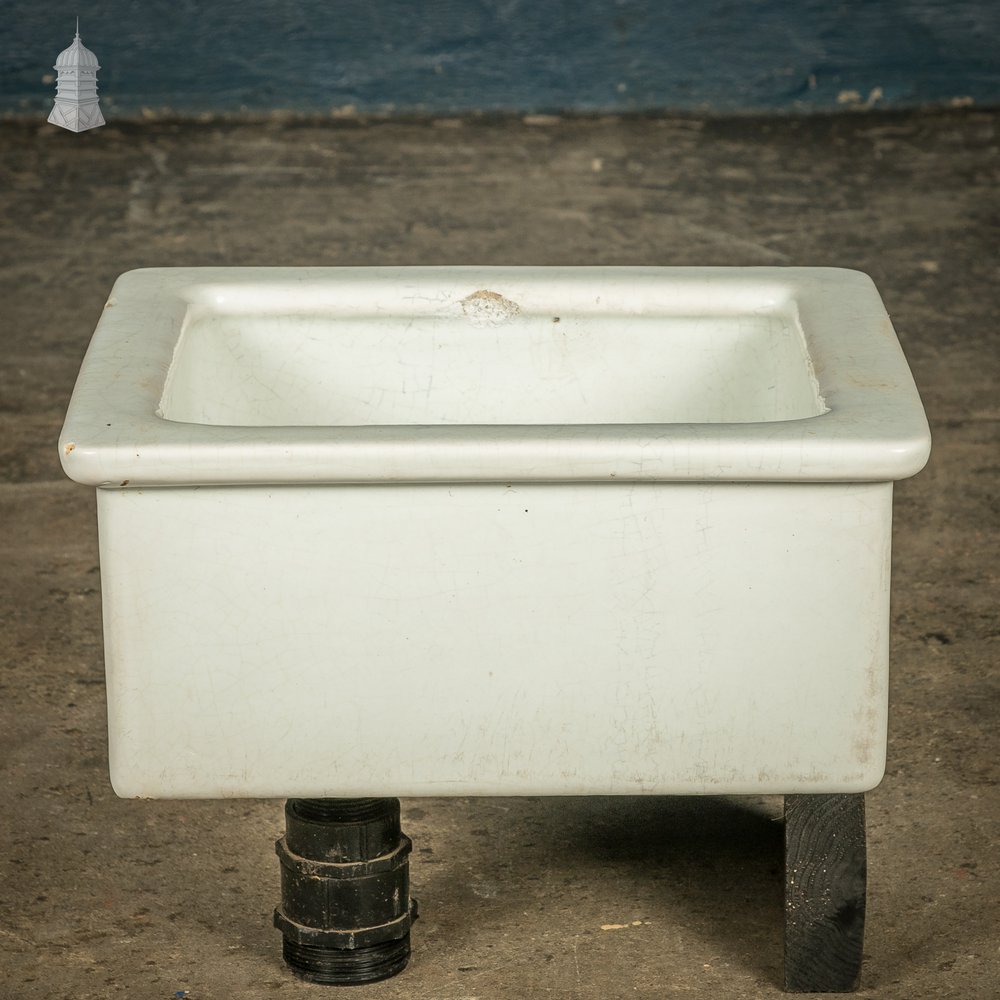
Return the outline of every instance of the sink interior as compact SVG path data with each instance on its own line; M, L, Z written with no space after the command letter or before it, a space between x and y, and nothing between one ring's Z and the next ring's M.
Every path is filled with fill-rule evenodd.
M740 315L569 312L471 316L467 312L439 315L337 314L333 311L255 313L192 308L186 316L157 414L170 421L231 426L312 426L500 424L746 423L805 418L825 413L796 311L788 306Z

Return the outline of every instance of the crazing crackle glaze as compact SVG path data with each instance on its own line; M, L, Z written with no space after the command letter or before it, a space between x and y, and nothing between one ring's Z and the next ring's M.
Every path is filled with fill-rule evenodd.
M67 416L60 455L68 475L98 488L113 782L125 796L330 796L424 794L791 793L864 791L882 778L886 741L891 483L921 469L930 441L919 398L878 294L866 276L836 269L510 268L146 269L121 276L99 323Z

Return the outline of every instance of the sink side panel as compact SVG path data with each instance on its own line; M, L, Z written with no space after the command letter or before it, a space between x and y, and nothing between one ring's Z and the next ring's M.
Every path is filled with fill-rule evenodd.
M112 782L119 796L156 797L844 792L871 789L885 772L891 484L539 484L206 487L99 490Z

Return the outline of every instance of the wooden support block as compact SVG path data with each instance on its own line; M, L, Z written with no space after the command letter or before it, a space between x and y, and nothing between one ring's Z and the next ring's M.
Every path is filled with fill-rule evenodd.
M848 992L857 988L862 963L866 894L866 848L864 794L786 795L785 799L785 942L784 949L785 991L790 992Z

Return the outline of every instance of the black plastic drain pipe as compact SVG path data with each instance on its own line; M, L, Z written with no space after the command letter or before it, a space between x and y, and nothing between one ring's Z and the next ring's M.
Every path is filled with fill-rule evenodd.
M401 831L399 799L290 799L285 804L286 833L275 845L281 865L281 904L274 912L274 924L283 933L283 957L297 976L315 983L346 985L373 982L391 977L404 970L410 955L410 927L417 914L416 900L410 900L408 858L413 844Z

